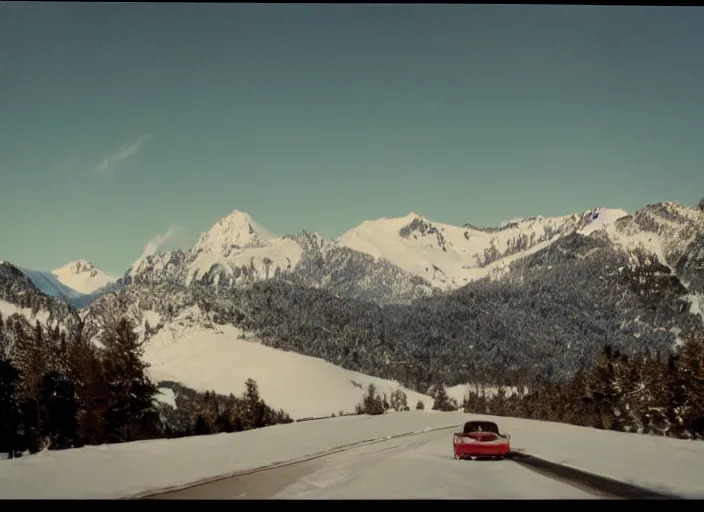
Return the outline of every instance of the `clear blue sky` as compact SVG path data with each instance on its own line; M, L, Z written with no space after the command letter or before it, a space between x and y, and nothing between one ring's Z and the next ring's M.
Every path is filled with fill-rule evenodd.
M597 206L620 207L632 211L648 203L668 200L691 204L704 194L704 29L704 8L426 5L109 4L0 3L0 257L29 268L49 270L77 258L87 258L108 272L121 275L152 238L175 225L184 227L167 245L192 245L199 234L236 207L270 230L282 234L306 229L335 237L366 219L420 213L436 221L485 225L520 216L567 214Z

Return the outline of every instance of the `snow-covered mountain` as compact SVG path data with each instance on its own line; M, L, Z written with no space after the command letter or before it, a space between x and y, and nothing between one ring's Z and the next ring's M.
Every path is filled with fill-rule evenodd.
M474 280L487 276L499 265L505 266L517 256L523 256L547 245L561 236L585 229L593 230L610 225L615 220L628 214L622 210L599 209L582 214L553 218L536 217L516 220L496 228L480 228L467 224L460 227L432 221L413 212L402 218L383 219L368 221L342 235L339 240L340 245L384 259L414 275L424 278L434 286L445 289L455 289Z
M235 210L218 222L207 232L201 234L195 246L187 251L172 251L150 255L135 261L125 274L124 282L150 283L166 281L183 283L187 285L195 281L209 281L216 285L220 284L221 278L229 283L236 284L246 281L261 273L265 279L270 270L272 278L275 269L290 269L299 261L301 250L297 243L281 237L276 237L254 222L247 213Z
M87 306L98 296L116 283L117 279L96 268L93 264L85 260L76 260L50 272L45 272L18 267L33 283L41 292L47 295L58 298L79 309Z
M62 298L77 307L85 307L103 292L129 284L155 284L167 282L189 286L202 283L217 289L246 286L259 281L275 278L283 278L300 285L328 290L336 295L372 301L380 304L405 303L440 292L448 292L485 277L497 278L507 272L512 262L546 248L560 238L576 233L586 236L596 232L605 233L620 250L632 251L637 247L647 251L656 251L662 262L673 258L661 252L659 239L678 239L680 231L696 229L692 224L701 212L697 209L664 203L647 207L635 214L639 221L631 228L618 228L624 218L627 227L632 217L622 209L598 208L581 213L549 218L539 216L512 220L490 228L478 227L471 224L456 226L434 221L414 213L398 218L388 218L366 221L334 240L308 231L278 236L261 226L247 213L235 209L202 235L192 249L157 253L138 259L118 282L84 261L72 262L50 274L25 271L35 284L46 293ZM676 220L666 220L670 228L652 234L645 218L666 216L658 208L681 210ZM671 249L685 251L684 239ZM662 241L668 247L674 242Z
M350 296L372 298L381 302L406 301L429 294L431 287L425 280L409 273L385 260L376 260L363 253L351 250L334 241L317 234L304 231L295 235L275 236L252 220L248 214L235 210L202 235L191 250L159 253L140 259L131 266L121 283L155 284L162 282L171 282L188 286L196 283L207 284L216 288L247 285L262 280L283 277L307 286L327 288Z
M478 228L470 225L456 226L435 222L413 213L401 218L381 219L365 222L334 240L306 231L293 235L275 236L258 224L246 213L235 210L202 235L191 250L160 253L138 259L126 273L123 283L157 283L166 281L188 285L198 282L218 287L240 286L276 277L283 277L304 285L327 289L341 295L372 300L379 303L406 302L440 291L456 289L474 280L497 273L515 259L545 247L561 236L581 230L602 229L627 213L622 210L597 209L593 211L556 218L537 217L515 221L498 228Z
M96 268L93 264L85 260L75 260L57 269L52 270L51 274L56 277L59 283L81 294L92 294L101 289L116 281L117 279Z
M231 325L269 346L318 357L344 368L379 377L418 382L439 371L450 384L469 372L489 372L496 368L531 368L546 376L568 375L599 351L605 339L624 350L669 350L685 331L701 329L704 306L704 211L672 203L648 205L631 215L621 209L597 209L564 217L515 219L495 228L441 224L412 213L402 218L367 221L333 241L310 231L276 237L257 224L246 213L234 211L202 235L193 249L153 254L136 262L116 285L102 289L81 316L96 328L101 313L115 309L133 319L146 340L166 329L189 322L196 329L217 329ZM32 283L18 270L0 277L18 290ZM3 292L0 298L26 311L31 300L16 298L23 294ZM401 374L397 362L413 362L416 374ZM32 284L30 295L44 295ZM173 336L190 336L176 329Z
M82 297L84 294L65 285L51 272L44 272L18 267L34 284L41 292L47 295L60 298L70 303L73 300Z
M65 321L70 316L75 316L75 313L66 301L46 293L39 289L27 275L21 270L7 261L0 261L0 314L6 319L14 314L18 314L28 322L33 324L37 321L54 326Z
M254 333L271 346L316 356L347 368L382 377L397 377L388 365L394 360L431 361L428 350L436 351L451 378L470 360L479 372L497 365L544 367L547 374L569 373L602 346L605 337L624 349L640 346L664 351L678 342L680 333L701 325L704 306L704 211L671 203L648 205L630 216L625 210L600 208L564 217L517 219L495 228L446 225L415 215L364 222L334 241L310 232L275 237L260 228L245 214L236 211L202 236L195 249L151 255L129 274L124 287L112 297L95 303L95 311L111 302L132 306L134 321L144 323L141 311L155 310L167 324L181 311L197 312L199 326L234 325ZM381 309L378 305L410 302L425 297L412 305ZM543 327L549 317L550 329Z
M122 279L116 280L83 260L74 261L50 273L21 269L43 293L60 298L78 308L85 307L105 292L133 284L150 285L169 283L186 286L205 285L217 290L246 286L273 278L283 278L297 285L326 290L338 296L372 301L378 304L405 303L437 293L455 290L484 277L496 279L507 273L514 262L545 249L560 239L575 233L586 237L601 232L617 250L631 254L650 253L677 274L691 287L693 306L698 309L704 293L704 280L701 276L701 254L702 210L671 203L661 203L647 206L632 215L621 209L598 208L578 214L549 218L539 216L511 220L491 229L472 225L455 226L430 220L413 212L403 217L365 221L335 240L307 231L277 237L244 212L235 209L202 235L192 249L157 253L136 260Z
M625 217L607 227L606 234L616 249L629 253L632 266L643 260L649 263L656 262L665 266L672 276L678 279L687 290L692 312L704 316L704 209L683 206L677 203L666 202L649 205L637 211L634 215Z

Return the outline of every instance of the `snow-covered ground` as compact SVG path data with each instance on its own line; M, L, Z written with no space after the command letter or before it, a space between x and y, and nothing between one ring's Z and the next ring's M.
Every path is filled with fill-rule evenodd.
M564 499L604 499L603 495L542 474L510 460L483 462L460 462L448 456L448 429L396 437L345 449L305 461L209 482L199 485L151 496L152 499L351 499Z
M375 385L379 394L386 393L387 397L400 387L398 382L381 379L344 369L320 359L275 349L263 345L250 337L246 340L238 339L241 331L233 326L218 326L216 330L196 326L181 326L175 321L159 331L146 345L144 360L150 363L150 375L154 381L172 380L201 391L213 390L221 394L241 394L245 388L244 383L250 377L257 381L261 395L268 404L277 409L282 408L294 418L329 416L341 412L353 412L370 382ZM432 408L433 398L401 387L406 394L409 408L414 408L420 399L427 409Z
M433 398L400 386L398 382L374 377L344 369L321 359L271 348L261 344L252 334L246 333L246 339L238 339L243 332L234 326L218 326L214 329L198 326L198 319L201 315L196 306L182 312L178 317L157 332L146 344L144 359L150 364L149 373L154 381L175 381L200 391L215 391L221 394L241 394L245 388L244 383L250 377L256 380L264 400L276 409L282 408L295 419L336 415L341 411L352 413L370 384L374 384L379 395L386 394L388 400L392 392L401 388L406 395L408 407L414 410L419 399L427 410L432 408ZM447 388L447 393L461 405L468 390L476 390L474 385L461 384ZM162 318L154 311L144 311L138 331L142 330L144 319L155 327ZM172 391L158 398L171 405L174 399ZM498 389L489 387L483 391L491 397ZM517 392L516 388L505 388L507 396Z
M493 462L459 462L448 455L449 431L442 430L419 435L393 439L364 446L305 463L188 489L170 497L198 494L211 499L217 490L231 495L232 491L239 491L241 498L249 498L255 490L263 493L262 499L351 499L366 498L389 499L596 499L601 498L585 490L546 476L509 460ZM284 486L281 491L270 493Z
M492 417L500 427L511 433L512 449L521 449L530 454L556 463L577 468L591 473L662 492L692 498L704 498L704 441L681 440L640 434L606 431L557 423L510 418Z
M476 415L427 411L411 411L375 417L363 416L343 417L275 426L241 433L139 442L43 453L0 463L0 496L7 498L103 498L125 497L294 459L298 459L358 442L411 432L421 432L440 427L458 426ZM511 433L512 448L549 460L645 487L692 498L704 496L704 442L667 439L634 434L618 433L561 424L511 418L487 417L497 422L501 430ZM437 457L451 457L451 429L448 429L446 445L437 448ZM420 470L410 458L404 470L411 476ZM436 485L445 485L441 474Z

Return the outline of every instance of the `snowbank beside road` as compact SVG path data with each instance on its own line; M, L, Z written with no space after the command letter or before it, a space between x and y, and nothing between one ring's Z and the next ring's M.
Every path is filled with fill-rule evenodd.
M520 449L536 457L637 486L689 498L704 498L704 441L691 441L628 433L607 431L550 422L487 416L495 421L503 429L511 433L512 449Z

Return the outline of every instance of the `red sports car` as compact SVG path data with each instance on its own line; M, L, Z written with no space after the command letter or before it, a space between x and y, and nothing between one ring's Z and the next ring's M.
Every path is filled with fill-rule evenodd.
M509 441L510 437L509 433L501 434L496 423L487 421L470 421L464 424L463 432L453 434L453 447L455 459L497 458L502 459L510 454L510 445Z

